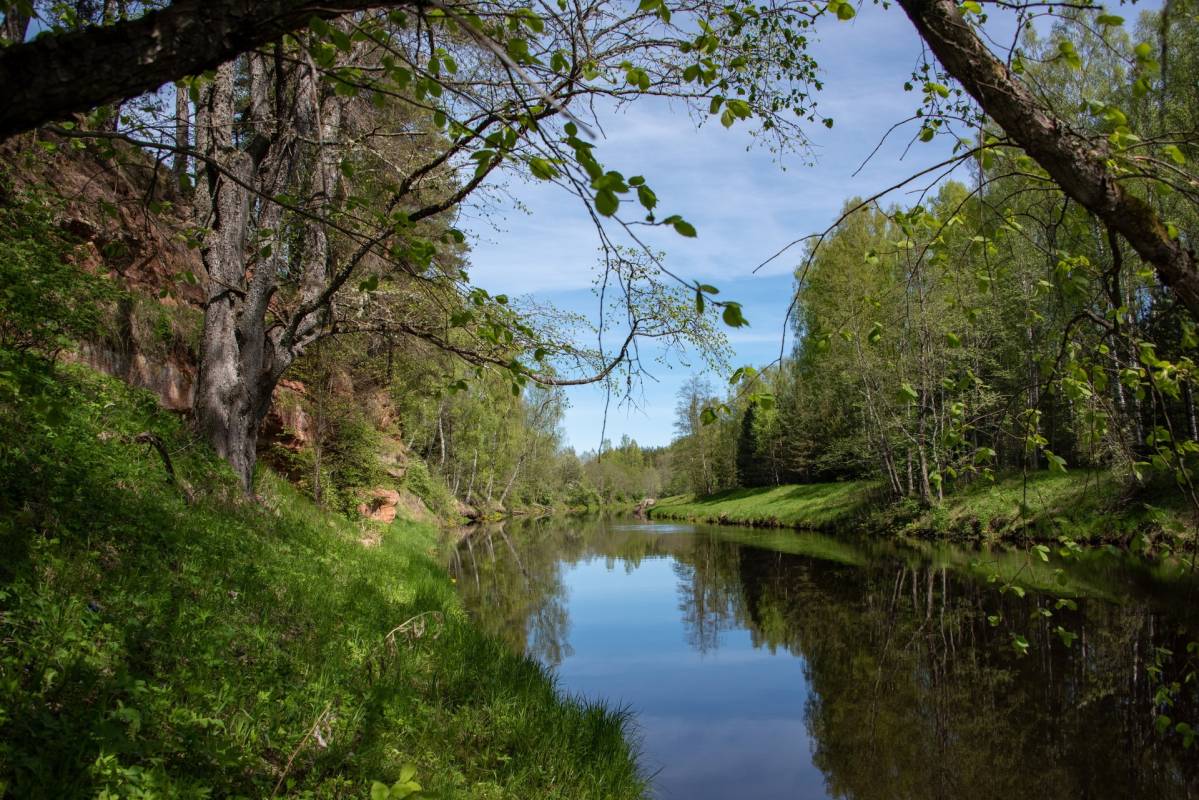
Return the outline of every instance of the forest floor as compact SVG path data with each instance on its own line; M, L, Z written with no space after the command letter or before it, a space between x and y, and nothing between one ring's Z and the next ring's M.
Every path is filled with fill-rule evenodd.
M1055 539L1063 535L1096 543L1127 543L1140 533L1169 533L1171 538L1191 536L1194 526L1182 497L1174 491L1147 491L1131 497L1112 474L1100 471L1072 470L1066 473L1035 472L1027 475L1009 474L992 481L978 481L959 491L947 494L940 504L926 510L911 502L891 503L875 481L852 481L729 490L709 496L681 495L662 499L652 510L651 516L719 523L829 531L855 529L909 535L989 540L1013 538Z
M281 478L264 471L254 501L244 499L224 465L193 440L179 418L161 410L150 395L80 368L62 367L39 374L18 356L0 355L0 546L0 796L242 796L375 797L374 782L416 781L435 796L485 798L633 798L645 791L626 732L628 715L560 696L548 671L482 633L467 619L439 556L437 530L426 525L354 522L311 505ZM169 478L155 441L169 454L175 478Z

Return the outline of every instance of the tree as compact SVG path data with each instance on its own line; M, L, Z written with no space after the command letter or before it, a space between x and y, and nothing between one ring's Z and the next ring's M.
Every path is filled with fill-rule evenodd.
M386 5L400 7L417 5L406 2L381 3L368 0L337 0L328 3L309 0L175 0L165 7L116 24L40 36L30 42L24 42L33 4L19 0L8 0L0 6L5 13L4 32L9 45L0 50L0 84L8 101L0 114L0 138L103 105L127 100L188 76L210 71L242 54L307 26L312 19L329 19L345 13Z
M74 110L144 89L251 41L260 49L190 82L213 135L198 125L194 156L204 172L197 198L222 211L203 238L210 276L209 328L197 420L248 483L252 469L253 431L279 375L311 341L344 329L352 317L340 313L356 282L367 301L355 300L354 328L425 338L479 368L508 371L517 387L529 379L561 383L555 372L520 362L520 353L557 354L577 365L581 352L540 339L527 323L446 273L430 281L447 251L428 228L501 170L514 168L560 184L583 199L596 223L609 219L628 232L620 198L635 196L648 221L693 236L694 228L676 216L656 217L658 199L645 180L604 169L570 109L595 96L622 102L648 92L704 104L727 125L755 116L778 141L803 141L789 110L814 121L810 95L815 66L805 53L803 31L823 16L853 17L848 3L808 8L646 3L633 12L600 2L541 15L519 3L474 8L341 4L215 2L202 8L184 0L133 19L51 35L0 49L0 79L12 84L14 63L37 75L73 76L117 40L163 56L146 76L120 63L109 77L81 74ZM1146 193L1170 188L1193 204L1185 135L1163 130L1146 140L1121 121L1097 132L1071 123L1044 92L1031 90L1018 76L1026 67L1017 49L1005 64L983 44L974 27L983 5L957 6L947 0L904 0L902 6L945 69L1001 130L992 129L968 101L956 102L930 63L923 66L922 140L961 121L980 127L979 147L965 148L949 163L992 159L1016 146L1030 156L1034 179L1059 187L1110 231L1112 260L1120 259L1120 237L1155 268L1158 279L1195 317L1199 312L1199 282L1187 240ZM380 146L367 134L355 139L355 153L330 152L330 141L345 138L333 108L356 104L379 111L399 103L405 135L418 135L425 158L410 172L356 193L349 175ZM435 293L448 291L483 309L473 320L451 314L451 325L413 325L403 304L376 302L374 290L389 272L372 267L382 261ZM928 424L941 428L929 348L921 345L914 456L924 457ZM612 358L600 350L583 356L592 375L564 380L607 379L619 365L635 368L629 347L644 330L633 329ZM1128 55L1135 97L1146 92L1158 63L1144 42ZM694 283L696 306L716 305L730 324L743 324L739 305L714 298L715 288ZM17 98L14 113L40 119L66 112L50 91L47 101ZM132 139L128 132L104 130L101 114L67 135ZM187 15L207 15L209 29L230 34L219 44L200 42ZM1119 18L1078 8L1065 21L1116 28ZM1071 39L1050 60L1082 63ZM142 146L182 150L165 135L137 140ZM602 224L598 231L607 259L620 261ZM915 321L929 321L923 291L917 291ZM10 3L4 22L21 27L20 9ZM1120 108L1100 102L1107 119L1120 120ZM277 223L292 239L269 241ZM1167 158L1140 155L1150 145L1160 147ZM934 328L927 325L914 331L926 344ZM277 279L285 260L293 287ZM274 11L269 23L258 13L267 5ZM454 239L444 219L438 231ZM73 61L64 42L80 52Z
M621 194L633 197L647 224L666 225L689 237L695 230L677 215L656 218L658 199L644 178L604 170L567 107L600 97L622 104L651 90L696 103L726 103L719 91L750 91L754 101L730 100L730 120L758 113L778 137L797 130L783 112L804 110L802 92L725 65L761 57L731 36L728 44L710 35L703 77L667 64L664 55L688 44L664 7L628 10L597 0L562 13L551 28L521 4L496 4L485 18L423 9L413 18L394 11L310 18L310 28L186 81L196 102L195 148L178 146L179 111L144 123L145 132L58 128L59 134L95 140L118 139L195 158L197 238L205 262L207 302L195 410L196 425L250 488L258 429L279 379L306 349L324 336L356 332L423 338L481 370L504 371L517 391L528 381L559 385L609 379L617 368L640 369L631 349L639 337L687 338L696 330L696 317L678 312L684 303L667 300L660 257L641 260L616 251L602 220L630 229L621 217ZM580 199L596 226L626 324L615 348L574 346L560 329L536 330L506 302L470 285L461 264L463 234L451 228L454 209L504 169L557 183ZM712 310L731 309L742 324L736 303L712 299ZM807 63L799 63L792 77L803 81ZM442 313L418 312L425 302Z
M1124 238L1143 259L1154 267L1160 280L1185 305L1193 319L1199 320L1199 275L1194 254L1181 240L1170 235L1166 222L1146 199L1130 189L1124 180L1123 169L1112 165L1112 159L1120 157L1120 145L1080 134L1020 82L1010 67L999 60L981 40L957 5L950 0L898 0L900 4L939 61L1011 139L1039 164L1060 189ZM1143 61L1152 60L1142 52Z
M10 101L0 116L0 137L88 108L131 97L187 75L213 68L236 55L294 31L311 21L381 6L403 8L408 4L345 0L334 3L312 3L305 0L275 0L271 2L177 0L164 9L113 25L12 45L0 51L0 83ZM990 52L953 0L901 0L900 5L943 66L1002 128L1069 195L1122 235L1185 305L1194 319L1199 319L1199 277L1192 252L1169 235L1167 225L1151 204L1124 186L1108 162L1107 146L1077 134L1020 82L1011 69ZM826 8L730 9L727 13L737 36L744 32L746 19L766 19L769 25L751 28L757 39L744 37L750 49L770 45L765 33L775 30L798 57L757 68L769 71L783 64L801 62L800 73L811 78L813 65L804 62L802 30L825 10L847 19L855 14L850 3L835 3ZM5 28L23 28L20 3L7 3ZM643 67L630 67L629 83L653 85L650 72ZM740 99L724 108L729 119L750 114L751 109ZM454 20L479 18L459 9L440 6L434 9ZM660 0L651 9L668 21L673 10ZM690 74L692 80L711 67L701 62ZM726 16L713 8L698 15L719 19Z

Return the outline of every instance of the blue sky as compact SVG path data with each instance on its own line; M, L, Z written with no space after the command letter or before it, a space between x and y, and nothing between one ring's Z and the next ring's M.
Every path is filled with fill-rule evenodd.
M684 107L651 98L631 104L624 111L603 116L597 155L608 168L645 176L659 197L661 214L680 213L698 228L698 238L686 239L666 230L647 237L652 248L666 251L666 265L681 276L718 286L721 298L741 301L751 327L729 332L733 365L767 363L778 355L799 247L754 275L753 268L790 241L830 225L848 197L871 194L949 155L949 140L913 145L904 160L899 159L917 129L913 124L896 133L856 177L851 175L891 125L911 115L920 103L920 95L902 90L920 56L920 42L902 11L864 4L855 20L843 23L824 21L811 51L821 66L825 88L819 96L819 114L836 119L831 131L820 124L808 125L814 165L793 154L779 159L754 142L743 122L726 130L713 120L697 129ZM597 235L579 202L550 184L513 182L504 187L511 199L461 220L472 235L472 280L491 291L523 296L596 317L599 304L592 287L597 273ZM663 445L672 439L675 395L693 370L679 365L654 368L632 407L610 406L605 436L616 442L626 433L644 445ZM605 399L602 387L572 387L563 429L568 444L583 452L599 445ZM712 375L712 385L723 385L727 376ZM894 203L910 199L901 191L890 198Z

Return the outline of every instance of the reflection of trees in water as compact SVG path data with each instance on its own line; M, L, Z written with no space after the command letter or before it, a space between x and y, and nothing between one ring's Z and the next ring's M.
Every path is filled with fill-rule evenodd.
M568 640L569 620L556 549L551 543L541 545L522 539L519 548L502 526L488 526L472 533L454 552L451 561L451 573L459 585L467 609L481 626L519 652L525 652L551 666L557 666L570 652Z
M1161 738L1154 730L1153 686L1148 673L1155 647L1184 648L1186 630L1194 637L1193 623L1131 601L1123 605L1081 601L1077 612L1055 610L1052 619L1042 615L1054 602L1044 596L1002 596L991 587L958 580L943 568L890 563L859 570L744 549L741 578L760 641L803 655L811 688L806 714L814 748L814 763L824 772L830 795L851 798L989 798L1190 797L1199 795L1194 755L1181 749L1177 737ZM1072 648L1065 646L1053 630L1060 623L1079 635ZM1018 658L1011 645L1014 632L1028 638L1029 655ZM993 626L986 617L997 614L1004 620ZM1195 718L1195 696L1185 712Z
M480 533L457 550L452 566L470 611L495 634L553 665L570 653L562 566L599 557L632 570L646 558L673 557L681 616L690 644L702 653L718 647L721 632L746 627L755 645L802 656L811 690L805 713L816 765L823 771L830 795L848 798L1002 798L1199 797L1199 773L1194 752L1183 751L1177 738L1156 735L1151 667L1156 647L1180 652L1199 633L1194 612L1175 595L1173 607L1137 598L1153 595L1114 585L1105 594L1127 596L1123 604L1079 600L1077 612L1053 608L1054 598L1031 593L1022 598L922 561L814 539L807 544L842 560L852 557L865 567L735 544L721 531L658 535L593 519L526 525L517 530ZM1175 718L1199 718L1199 698L1189 696ZM1013 633L1029 640L1029 655L1018 658L1011 645ZM1067 648L1053 630L1060 623L1079 637ZM1085 577L1094 584L1098 574L1092 564Z
M562 520L531 520L505 525L486 526L472 531L452 553L450 567L467 609L481 626L519 651L523 651L549 665L556 666L572 653L569 642L570 622L566 607L566 589L563 579L563 567L602 557L610 570L621 564L631 573L647 558L671 557L690 549L690 536L650 536L632 526L614 526L603 517L581 517L563 525Z
M697 535L693 549L678 558L674 570L678 578L679 608L689 644L702 654L719 648L721 632L744 627L745 616L737 564L738 545Z

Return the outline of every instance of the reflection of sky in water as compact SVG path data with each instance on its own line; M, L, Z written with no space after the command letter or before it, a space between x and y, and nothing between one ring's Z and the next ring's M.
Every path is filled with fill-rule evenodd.
M636 531L649 534L693 533L697 530L694 525L651 522L620 524L609 525L608 531L621 532Z
M1199 797L1199 760L1157 734L1146 658L1159 646L1181 654L1199 629L1199 584L1187 576L1159 575L1159 567L1100 551L1045 567L1039 578L1024 553L992 551L986 556L998 574L1032 576L1027 596L999 592L977 565L979 553L950 547L908 548L879 539L591 518L481 531L454 554L453 568L470 611L494 634L554 665L563 690L632 710L642 742L642 764L661 798L823 798L828 790L858 800L999 800L1036 796L1054 800ZM1062 612L1049 624L1026 622L1054 598L1034 589L1060 565L1072 586L1091 587L1076 611ZM1173 708L1179 719L1199 719L1199 690L1187 689ZM1028 637L1032 656L1020 659L1011 648L1013 630ZM1060 621L1080 637L1073 647L1061 642L1050 626ZM997 628L987 618L992 614L1011 622ZM1029 795L1029 775L1037 775L1037 789Z
M567 590L573 653L557 669L563 690L627 706L636 713L644 752L642 764L650 773L660 769L654 780L655 795L664 798L825 798L823 775L812 765L803 711L808 692L801 658L754 649L747 630L723 631L719 648L702 655L689 644L679 605L678 579L673 558L647 558L633 571L619 559L612 570L600 558L565 568L562 577Z

